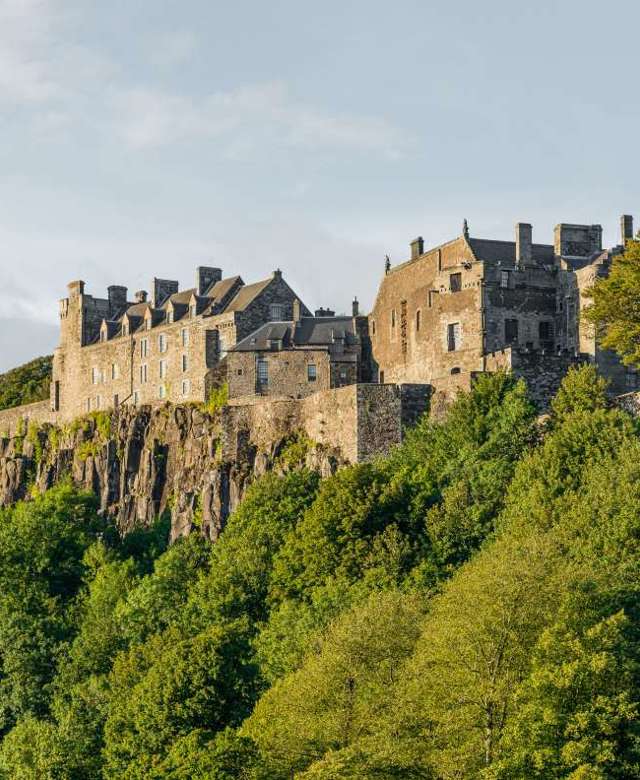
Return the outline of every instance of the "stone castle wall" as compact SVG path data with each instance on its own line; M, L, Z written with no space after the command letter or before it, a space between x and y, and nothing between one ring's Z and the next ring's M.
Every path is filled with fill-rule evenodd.
M26 432L30 423L34 423L41 425L47 423L52 424L56 422L57 414L51 410L50 401L46 400L38 402L0 411L0 437L5 438L9 438L17 436Z

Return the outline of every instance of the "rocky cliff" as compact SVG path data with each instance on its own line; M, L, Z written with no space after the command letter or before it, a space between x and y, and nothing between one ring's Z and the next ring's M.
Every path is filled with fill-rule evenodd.
M5 506L30 496L33 491L43 491L60 481L70 479L76 486L91 490L99 497L101 510L113 517L123 533L140 524L150 524L165 511L171 514L171 538L190 533L195 527L212 540L216 539L234 508L253 479L271 469L282 471L305 464L327 476L345 460L339 450L312 443L305 435L286 430L260 446L245 437L240 447L235 441L232 460L225 455L225 439L231 434L222 413L209 413L196 406L166 406L158 408L124 408L118 412L93 414L64 427L31 424L0 440L0 505Z

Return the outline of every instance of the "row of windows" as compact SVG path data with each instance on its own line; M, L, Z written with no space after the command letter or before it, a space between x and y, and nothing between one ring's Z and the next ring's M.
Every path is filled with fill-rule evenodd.
M258 358L256 362L256 371L257 383L261 386L266 386L268 383L268 361L263 358ZM314 364L307 364L307 382L313 382L317 381L317 366ZM345 379L346 377L346 371L345 373Z
M160 353L166 353L168 349L168 342L166 334L163 333L158 335L158 349ZM149 350L149 338L143 338L140 342L140 356L143 358L148 356ZM182 348L189 346L189 331L185 328L180 331L180 339Z
M101 395L87 398L86 405L87 412L94 410L99 410L103 408L103 399ZM184 398L190 394L191 388L189 380L183 380L181 384L181 394ZM166 385L163 384L158 386L158 399L164 399L167 397L167 392ZM133 390L132 400L134 405L139 405L140 401L140 390ZM113 407L116 408L119 404L119 397L117 394L113 396Z
M98 367L93 367L91 371L92 384L96 385L106 382L104 373ZM167 375L167 360L160 360L158 364L158 372L159 378L164 379ZM145 384L148 380L148 364L142 364L139 369L140 377L140 381ZM111 364L109 375L112 381L119 379L120 375L118 364ZM183 372L187 372L189 365L188 356L184 353L181 357L181 368Z
M158 366L158 374L160 379L166 378L167 374L167 360L160 360ZM145 384L148 380L148 364L142 364L139 369L140 373L140 382ZM182 372L186 372L188 369L188 355L184 354L181 357L181 368Z

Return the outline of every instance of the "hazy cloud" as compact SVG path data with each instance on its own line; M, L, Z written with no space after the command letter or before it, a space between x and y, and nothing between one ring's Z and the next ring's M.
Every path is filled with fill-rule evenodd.
M257 149L265 149L274 145L286 148L340 148L382 153L390 157L400 157L409 147L410 141L406 134L383 119L332 113L296 100L282 82L271 82L213 93L202 98L189 97L146 88L128 89L114 93L112 101L117 132L130 147L141 149L200 139L218 139L226 142L225 153L229 156L243 156Z

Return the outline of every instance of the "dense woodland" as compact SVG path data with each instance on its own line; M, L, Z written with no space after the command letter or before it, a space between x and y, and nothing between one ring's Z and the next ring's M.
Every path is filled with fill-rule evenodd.
M97 515L95 498L64 485L0 513L0 777L9 780L345 780L506 778L593 780L640 777L640 422L607 401L605 384L592 367L571 371L542 422L528 399L525 385L504 374L481 376L470 394L460 396L443 422L424 420L387 459L344 468L325 480L303 467L304 442L293 443L276 469L254 483L214 546L195 533L168 548L166 519L121 538L108 518ZM596 294L597 324L629 363L635 360L629 328L640 330L640 313L618 305L628 279L622 263Z
M546 421L540 423L523 384L503 374L481 377L470 395L461 396L443 423L424 420L389 458L343 469L325 480L297 465L295 446L280 470L256 480L215 546L194 534L168 548L166 522L120 538L108 518L97 516L95 498L65 485L1 513L0 524L0 777L15 780L173 778L177 780L328 780L365 778L640 778L640 426L630 415L607 405L604 384L590 367L569 374Z
M0 410L11 408L21 405L43 400L49 397L49 387L51 380L52 360L51 356L36 358L26 364L0 375Z

